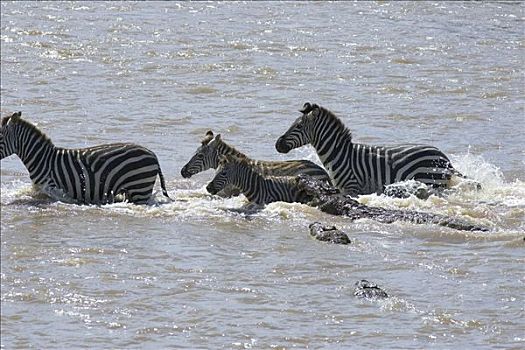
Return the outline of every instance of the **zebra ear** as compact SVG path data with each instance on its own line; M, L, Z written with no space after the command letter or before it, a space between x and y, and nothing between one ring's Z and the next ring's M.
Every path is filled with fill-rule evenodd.
M316 104L313 104L309 105L309 110L304 113L308 116L306 117L311 120L315 118L319 115L320 111L320 107Z
M13 113L10 119L13 121L18 121L21 117L22 113L20 110L19 112Z
M303 106L303 108L299 110L300 112L304 114L304 113L308 113L312 108L311 104L308 102L306 102Z
M4 126L10 123L10 122L14 122L18 121L21 117L21 111L14 113L10 116L5 117L2 119L1 126Z
M229 156L220 154L218 155L219 161L219 165L222 166L228 162L228 157Z
M201 141L202 145L207 145L213 138L213 132L210 130L209 129L206 133L205 138Z
M221 138L221 134L217 134L215 137L216 140L221 141L222 139Z

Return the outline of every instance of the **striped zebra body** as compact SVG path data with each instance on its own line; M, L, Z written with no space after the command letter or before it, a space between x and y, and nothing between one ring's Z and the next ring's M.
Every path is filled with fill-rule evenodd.
M33 184L51 193L61 193L65 199L80 204L101 204L112 203L123 196L128 201L134 203L145 203L150 199L157 174L160 178L163 194L168 197L163 176L156 155L151 151L141 146L125 143L106 144L88 148L78 149L57 148L47 136L30 123L20 118L20 112L2 120L2 132L0 142L0 154L2 159L12 154L17 154L28 170Z
M212 131L208 131L200 146L194 155L186 165L182 168L181 173L183 177L188 178L198 173L212 168L217 169L219 162L219 157L230 155L241 158L245 158L257 172L264 176L295 176L301 174L306 174L318 180L326 181L330 181L330 177L322 167L310 161L306 160L270 161L253 160L233 147L221 140L221 134L214 136Z
M448 187L452 175L463 176L452 167L449 158L435 147L422 145L403 145L390 147L382 146L375 146L353 143L351 134L339 118L325 108L306 103L302 111L303 115L295 121L286 133L276 141L276 149L282 153L287 153L293 149L309 143L315 148L320 159L329 173L334 185L344 193L354 195L377 193L382 193L385 186L396 182L413 179L434 187Z
M228 185L231 184L240 189L250 202L258 204L266 204L277 201L290 202L302 202L303 192L298 189L296 177L289 177L283 176L277 177L261 175L253 165L245 159L236 157L231 156L221 156L220 164L213 180L208 184L207 189L211 194L216 194Z

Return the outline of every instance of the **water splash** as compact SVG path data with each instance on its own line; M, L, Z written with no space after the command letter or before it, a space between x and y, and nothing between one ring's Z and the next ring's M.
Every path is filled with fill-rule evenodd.
M48 206L49 210L90 211L101 213L107 212L111 215L124 215L144 217L161 217L184 221L189 220L210 221L217 222L222 220L231 221L253 218L264 221L287 221L291 224L316 220L323 214L314 208L299 203L273 203L261 208L250 207L244 196L225 199L209 195L205 189L205 185L178 179L169 181L170 195L174 200L169 202L157 191L148 205L144 206L127 203L117 203L100 206L91 205L85 206L71 205L55 201L42 194L25 181L15 180L2 183L2 206L20 205L31 206ZM525 230L525 184L519 180L512 182L506 182L502 173L497 167L478 156L466 154L452 157L455 165L461 172L471 179L481 183L482 189L478 190L471 186L464 186L460 184L451 190L444 196L431 196L426 201L413 196L406 198L393 198L382 195L367 195L359 197L359 202L368 205L396 209L407 209L431 212L479 223L493 228L501 233L516 235ZM309 159L315 160L312 150L308 150Z

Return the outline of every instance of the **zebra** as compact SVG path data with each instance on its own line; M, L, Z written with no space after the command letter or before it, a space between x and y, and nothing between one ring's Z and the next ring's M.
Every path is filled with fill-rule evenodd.
M214 178L206 187L207 191L213 195L224 189L227 185L231 184L240 189L240 190L251 203L262 205L277 201L290 202L297 202L304 203L303 192L297 185L297 176L265 176L260 174L256 166L245 158L240 158L233 155L220 155L218 168Z
M16 153L24 164L34 185L45 193L58 195L63 201L81 204L106 204L125 199L131 203L140 204L146 203L151 197L154 184L158 174L164 196L169 197L165 185L165 181L156 155L151 151L139 145L124 143L104 144L89 148L75 149L62 148L54 145L51 139L30 122L21 118L21 112L17 112L2 119L0 133L0 160Z
M287 153L293 149L310 143L315 149L321 161L330 175L333 184L344 193L354 196L374 193L381 194L386 185L406 180L414 179L432 187L449 187L452 175L463 177L452 165L448 157L436 147L423 145L402 145L390 147L365 145L352 142L352 135L350 131L337 116L330 111L315 104L306 103L300 111L302 114L276 142L275 146L277 151L281 153Z
M217 169L220 155L232 155L236 157L243 158L250 162L257 171L264 176L293 176L301 174L306 174L318 180L330 182L330 178L326 171L320 166L308 160L267 161L254 160L223 141L220 134L216 135L209 129L200 145L190 160L185 164L181 170L181 175L185 178L189 178L198 173L212 168ZM237 192L229 185L225 191L227 194L231 192Z

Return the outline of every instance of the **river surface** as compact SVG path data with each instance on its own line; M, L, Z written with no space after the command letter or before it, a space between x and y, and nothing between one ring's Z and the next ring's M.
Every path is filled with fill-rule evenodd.
M186 348L191 349L352 349L525 349L525 158L524 3L388 2L258 2L254 3L100 2L1 2L1 116L20 111L62 147L85 147L102 143L128 141L145 145L158 155L173 203L165 203L159 190L156 205L138 206L123 203L104 206L78 206L47 200L33 191L27 172L16 155L1 161L1 348L10 349ZM342 118L358 142L374 144L421 143L436 145L451 157L455 167L484 186L480 191L463 188L446 197L395 199L374 195L359 197L361 203L395 209L410 209L442 214L489 227L490 232L463 232L434 225L400 223L382 224L369 220L348 221L300 204L274 203L257 212L245 211L245 197L222 199L208 195L204 187L214 174L211 170L185 180L179 170L190 158L209 128L254 159L319 159L309 146L282 155L277 153L273 144L299 114L298 110L307 101L325 106ZM310 238L307 225L314 221L336 225L348 233L353 243L347 246L330 245ZM354 298L354 282L365 278L380 285L391 297L381 302Z

